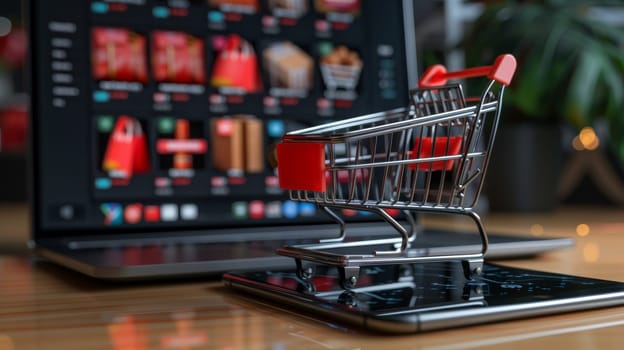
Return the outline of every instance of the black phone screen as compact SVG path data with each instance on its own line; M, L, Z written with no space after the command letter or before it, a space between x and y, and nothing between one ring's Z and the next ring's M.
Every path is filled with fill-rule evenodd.
M589 308L624 302L624 283L514 268L486 263L482 274L469 279L464 278L462 264L458 261L437 263L369 266L361 268L357 288L346 290L340 286L338 269L326 266L315 266L313 277L306 279L301 278L293 271L265 271L228 274L224 276L227 285L240 288L299 307L305 312L309 311L335 317L347 321L355 319L346 316L359 315L357 323L367 328L383 327L382 331L400 332L405 331L418 331L487 322L502 319L522 317Z

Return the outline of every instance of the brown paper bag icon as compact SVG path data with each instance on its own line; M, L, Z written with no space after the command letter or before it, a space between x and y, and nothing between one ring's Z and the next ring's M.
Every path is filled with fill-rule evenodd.
M212 160L214 168L220 171L224 171L236 175L241 175L245 172L250 173L258 173L264 171L264 154L263 125L262 121L252 116L244 115L237 115L230 117L225 117L212 119L210 125L211 130L212 150Z

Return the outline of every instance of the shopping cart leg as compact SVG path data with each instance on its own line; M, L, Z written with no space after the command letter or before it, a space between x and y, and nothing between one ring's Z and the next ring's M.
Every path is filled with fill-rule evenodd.
M406 220L409 226L409 234L408 243L412 243L416 240L418 232L418 226L415 215L416 214L409 210L403 210Z
M296 273L298 277L304 280L309 280L313 277L314 273L314 269L311 265L309 266L304 267L301 259L296 258L295 260L296 264Z
M469 259L462 261L463 266L465 275L467 279L471 279L475 275L480 275L482 271L484 260L485 255L488 249L488 240L486 232L483 224L478 214L472 211L466 211L461 213L466 215L473 219L479 231L482 243L481 258Z
M340 294L337 300L338 302L339 303L349 307L355 307L357 306L357 302L356 293L352 291L348 290Z
M404 252L408 248L408 244L410 241L412 235L413 237L413 232L409 232L399 223L382 208L372 208L371 211L374 211L399 232L401 236L401 242L400 246L396 249L392 251L375 251L375 255L381 256L382 255L396 255Z
M342 242L344 239L346 235L345 227L345 223L343 219L339 216L332 210L328 207L323 205L319 205L327 215L329 215L339 226L340 230L340 234L338 237L325 239L320 240L320 244L321 243Z

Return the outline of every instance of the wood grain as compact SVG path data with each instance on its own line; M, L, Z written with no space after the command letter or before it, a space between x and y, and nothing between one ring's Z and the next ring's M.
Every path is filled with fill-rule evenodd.
M420 334L411 336L385 336L329 324L262 303L251 298L231 293L217 278L135 283L110 283L94 280L24 254L4 251L0 257L0 350L29 349L108 349L112 350L141 349L434 349L585 349L620 349L624 335L624 307L619 307ZM489 214L483 218L490 232L577 237L576 247L545 254L537 259L501 261L509 265L623 281L624 216L622 210L603 209L566 208L556 212L545 214ZM20 247L27 240L27 229L25 207L0 207L0 247ZM433 216L425 219L427 225L465 228L466 223ZM581 224L589 225L589 233L579 237L577 227Z

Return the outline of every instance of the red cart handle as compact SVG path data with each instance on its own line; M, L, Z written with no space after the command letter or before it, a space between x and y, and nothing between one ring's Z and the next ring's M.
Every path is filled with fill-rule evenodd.
M500 83L507 86L510 84L516 69L517 63L515 57L510 54L504 54L497 57L493 65L469 68L457 71L447 72L443 65L433 65L426 70L419 81L419 87L433 87L445 85L447 80L485 76L489 79L498 81Z

